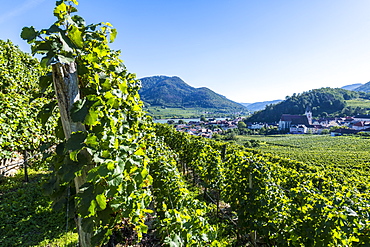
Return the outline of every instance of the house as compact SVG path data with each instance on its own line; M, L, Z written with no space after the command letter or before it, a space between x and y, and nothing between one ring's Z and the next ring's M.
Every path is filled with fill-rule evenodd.
M344 134L356 134L360 131L352 129L351 129L339 128L341 129L337 129L331 132L331 136L340 136Z
M353 116L353 121L357 122L360 121L366 122L370 122L370 115L358 115L354 117Z
M248 124L248 128L253 130L258 129L260 129L266 126L266 124L264 123L254 123L249 125Z
M308 125L307 128L307 133L316 134L322 134L322 133L324 129L329 129L327 128L326 128L322 125L318 124L314 124L312 125Z
M307 127L304 125L291 125L290 129L290 133L293 134L303 134L307 133Z
M370 122L360 121L358 122L354 122L352 125L352 129L358 130L362 130L366 129L370 127Z

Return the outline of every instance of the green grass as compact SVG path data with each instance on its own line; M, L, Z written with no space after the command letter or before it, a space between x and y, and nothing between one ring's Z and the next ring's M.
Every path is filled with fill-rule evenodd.
M24 183L23 173L19 173L13 177L1 177L0 182L0 246L4 247L7 246L76 246L78 237L73 231L66 232L66 227L65 212L56 212L52 211L50 199L42 193L42 184L48 176L46 172L30 170L30 183Z

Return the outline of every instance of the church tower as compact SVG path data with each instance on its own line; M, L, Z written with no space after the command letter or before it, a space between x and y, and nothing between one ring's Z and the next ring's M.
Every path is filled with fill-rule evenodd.
M312 114L311 109L308 105L306 108L305 114L308 120L308 122L311 126L312 124Z

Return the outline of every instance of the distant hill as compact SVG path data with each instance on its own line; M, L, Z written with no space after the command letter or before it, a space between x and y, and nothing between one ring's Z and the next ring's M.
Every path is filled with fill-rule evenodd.
M366 93L370 92L370 82L366 82L368 83L362 85L362 86L355 88L354 91L362 92L366 92Z
M336 88L337 89L329 88L322 88L308 91L301 94L296 94L277 104L273 105L267 105L265 109L254 113L251 117L246 120L249 122L278 122L282 114L295 114L299 115L305 112L306 107L310 107L314 116L323 116L333 114L341 114L343 110L347 107L346 101L364 97L365 98L369 96L363 93ZM354 109L348 109L350 110L354 112ZM359 111L361 109L355 109Z
M265 105L276 104L282 101L283 100L275 100L271 101L267 101L251 103L239 103L246 107L249 111L253 112L257 111L262 110L267 106Z
M148 103L153 106L178 107L199 107L203 108L226 109L231 112L240 111L246 111L246 108L240 104L230 100L225 97L214 92L206 87L198 88L191 87L180 78L176 76L171 77L165 76L153 76L149 77L141 78L142 86L139 92L142 100L146 103Z
M358 88L364 84L358 83L356 84L347 85L342 87L341 88L343 89L352 91Z

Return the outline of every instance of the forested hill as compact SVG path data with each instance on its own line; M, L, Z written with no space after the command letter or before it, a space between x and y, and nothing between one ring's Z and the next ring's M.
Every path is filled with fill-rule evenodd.
M240 103L244 106L250 111L253 112L257 111L262 110L267 106L265 105L276 104L282 101L283 100L274 100L272 101L267 101L251 103Z
M307 107L310 107L314 116L325 116L334 114L341 114L343 110L347 105L346 100L361 98L368 98L368 94L361 92L357 92L336 88L337 89L329 88L322 88L308 91L301 94L293 94L293 96L287 98L283 101L277 104L267 105L265 109L254 113L247 121L252 122L278 122L282 114L295 114L299 115L304 114Z
M245 107L222 96L205 87L199 88L195 88L188 85L180 78L175 76L171 77L165 76L154 76L140 79L142 83L142 87L139 93L143 101L152 105L156 105L170 107L193 107L227 109L231 111L246 111Z
M358 88L364 85L365 84L357 83L355 84L347 85L340 88L347 90L353 91L357 91L359 90L355 90Z
M370 82L367 82L367 83L360 86L354 89L354 91L363 92L369 93L370 91Z

